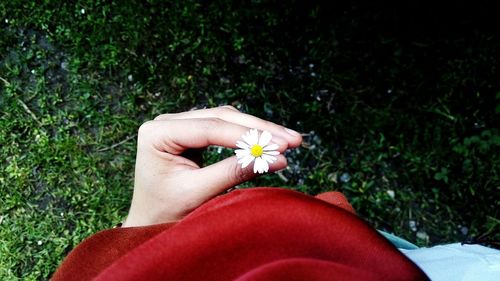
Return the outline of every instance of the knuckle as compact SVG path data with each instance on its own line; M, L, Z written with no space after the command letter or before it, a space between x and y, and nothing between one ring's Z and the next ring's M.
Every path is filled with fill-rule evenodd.
M147 121L143 123L142 124L139 128L139 132L145 131L149 130L152 126L153 125L153 121L149 120L150 121Z
M166 114L161 114L155 117L154 119L155 121L160 120L170 119L168 118L173 114L168 114L168 113Z
M146 134L151 131L154 123L154 121L150 121L152 120L144 122L139 128L138 131L139 135L142 135L146 133Z
M178 113L162 113L164 114L159 114L161 115L156 116L154 120L156 121L161 120L169 120L174 118Z
M217 117L221 118L225 115L231 112L237 111L237 109L232 106L228 105L224 105L226 106L217 107L214 112L214 115Z
M235 111L239 112L239 110L233 106L231 105L225 105L220 107L227 110Z
M209 131L207 130L212 130L222 125L222 121L220 118L214 117L210 117L212 118L205 118L200 124L202 128L203 129Z

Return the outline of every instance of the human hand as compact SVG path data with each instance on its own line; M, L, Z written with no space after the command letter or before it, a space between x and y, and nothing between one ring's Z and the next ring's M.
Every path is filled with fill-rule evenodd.
M236 185L256 177L251 165L242 169L235 156L230 157L206 167L201 167L199 153L192 153L211 145L236 148L236 141L251 128L268 131L273 135L272 142L280 145L278 150L282 153L287 149L299 146L302 140L300 134L277 124L240 112L230 105L221 107L171 114L163 114L139 127L133 199L128 216L123 225L124 227L139 226L178 221L206 201L226 190ZM285 168L287 164L286 158L280 154L275 162L270 164L269 171L273 172Z

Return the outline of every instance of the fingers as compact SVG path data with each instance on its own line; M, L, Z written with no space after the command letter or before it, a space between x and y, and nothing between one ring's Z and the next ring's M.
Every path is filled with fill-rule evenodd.
M250 128L254 128L263 131L265 130L271 132L272 135L280 137L288 142L288 147L298 147L302 141L302 138L300 134L275 123L261 119L257 117L239 112L237 109L231 106L223 106L221 107L171 114L166 114L160 115L154 119L157 120L179 120L186 119L209 118L218 118L223 120L229 122Z
M196 186L194 192L206 193L214 196L234 186L250 180L258 175L253 172L253 163L245 168L241 168L241 164L237 163L236 157L233 156L211 165L194 171L190 174L190 178L195 182L204 183ZM282 155L278 155L276 161L269 165L269 172L274 172L286 168L287 164L286 158Z
M158 115L154 120L161 120L178 119L201 118L215 117L219 114L221 114L225 111L230 110L236 112L240 112L234 107L229 105L220 106L220 107L204 109L188 111L177 113L170 113Z
M139 144L152 144L155 149L161 151L178 155L187 149L194 148L201 148L213 145L236 148L236 141L240 139L242 135L248 131L248 127L233 123L217 118L201 118L197 119L178 119L151 121L144 123L139 130ZM279 136L276 136L270 141L279 145L278 151L283 152L288 148L288 142Z

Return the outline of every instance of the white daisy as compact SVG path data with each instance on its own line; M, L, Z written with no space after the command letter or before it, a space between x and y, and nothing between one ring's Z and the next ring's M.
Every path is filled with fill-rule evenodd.
M269 168L269 163L273 163L278 159L275 157L281 153L276 150L280 147L278 145L270 142L272 138L271 132L263 131L259 139L259 133L257 129L252 129L242 136L243 141L237 141L235 145L241 149L234 150L238 159L238 163L242 165L242 168L246 168L251 162L255 160L253 169L254 173L261 173L268 172Z

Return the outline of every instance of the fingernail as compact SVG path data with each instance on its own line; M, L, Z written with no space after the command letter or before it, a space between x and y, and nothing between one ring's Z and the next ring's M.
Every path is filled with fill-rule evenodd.
M295 137L300 136L300 133L297 132L291 129L287 128L285 128L285 131L289 134Z

